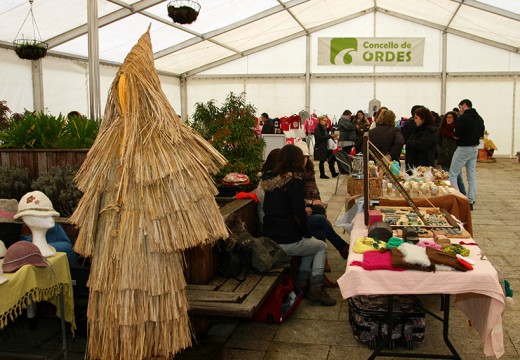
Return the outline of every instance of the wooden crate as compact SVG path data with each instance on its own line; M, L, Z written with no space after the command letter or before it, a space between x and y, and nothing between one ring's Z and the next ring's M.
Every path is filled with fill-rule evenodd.
M382 175L378 177L373 177L369 178L369 198L373 199L382 197L382 182L383 178ZM354 179L349 174L347 181L347 190L349 194L353 196L356 195L362 195L364 191L364 179Z

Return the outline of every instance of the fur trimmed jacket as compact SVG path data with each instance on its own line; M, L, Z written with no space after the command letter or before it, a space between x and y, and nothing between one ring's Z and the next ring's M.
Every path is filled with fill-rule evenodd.
M307 227L307 214L305 208L305 195L304 182L302 178L291 173L288 173L281 176L277 176L272 179L261 181L261 187L265 190L265 195L263 209L265 214L263 224L263 235L272 239L280 244L288 244L300 241L304 237L310 237Z

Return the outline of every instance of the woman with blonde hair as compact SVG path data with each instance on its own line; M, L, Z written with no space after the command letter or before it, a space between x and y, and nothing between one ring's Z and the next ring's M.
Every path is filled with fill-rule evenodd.
M369 131L369 139L378 149L378 150L390 160L400 161L400 156L404 143L404 139L401 131L395 125L396 116L394 112L388 109L383 109L376 119L376 127Z

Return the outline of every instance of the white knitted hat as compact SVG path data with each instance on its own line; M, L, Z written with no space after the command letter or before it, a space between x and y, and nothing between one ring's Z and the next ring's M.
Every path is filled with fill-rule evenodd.
M310 156L307 143L303 141L298 141L300 142L296 142L294 145L298 147L302 150L304 156L310 157Z
M54 217L58 217L61 215L56 211L54 209L52 203L46 195L40 191L33 191L28 193L23 196L18 204L18 210L13 219L17 219L23 216L30 216L45 217L50 216Z

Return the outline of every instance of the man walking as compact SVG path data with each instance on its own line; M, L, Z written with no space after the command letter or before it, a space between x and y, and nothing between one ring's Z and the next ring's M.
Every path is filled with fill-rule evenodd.
M467 99L463 99L459 104L460 115L455 128L455 137L458 146L453 156L449 173L449 180L452 186L457 187L457 177L465 165L468 184L468 197L471 210L473 210L473 206L476 194L476 165L478 154L479 139L483 137L485 128L483 120L476 110L472 108L472 102Z

